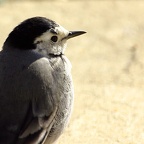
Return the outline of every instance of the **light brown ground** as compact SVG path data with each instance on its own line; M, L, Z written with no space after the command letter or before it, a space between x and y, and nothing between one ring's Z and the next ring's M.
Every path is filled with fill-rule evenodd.
M75 104L73 114L69 125L65 132L59 140L58 144L144 144L144 1L106 1L73 1L61 0L57 1L38 2L36 3L27 1L11 3L4 3L0 5L0 46L1 46L8 34L12 29L15 26L20 22L29 17L36 16L36 15L45 16L54 20L70 30L83 30L87 31L87 34L69 41L66 54L71 61L73 68L72 70L75 88Z

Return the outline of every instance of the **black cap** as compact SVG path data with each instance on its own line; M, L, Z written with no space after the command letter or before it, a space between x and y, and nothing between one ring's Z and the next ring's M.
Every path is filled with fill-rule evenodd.
M9 35L4 43L3 48L4 49L11 47L13 48L24 49L34 49L35 47L34 43L33 43L36 37L40 36L43 33L52 28L54 28L58 26L58 24L55 24L57 23L53 21L44 17L34 17L26 20L21 23L16 27L13 30Z

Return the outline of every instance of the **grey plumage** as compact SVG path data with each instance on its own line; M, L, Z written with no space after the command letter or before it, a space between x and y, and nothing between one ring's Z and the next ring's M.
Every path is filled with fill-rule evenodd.
M0 54L0 120L0 144L45 144L43 143L51 144L56 141L63 131L68 122L72 110L73 100L73 87L71 75L70 71L71 69L71 65L68 59L63 54L66 40L62 40L69 36L69 32L62 34L51 34L49 26L48 29L41 32L33 38L32 44L34 44L33 48L30 47L32 45L25 45L29 47L26 48L25 47L21 48L21 43L17 44L20 46L15 48L16 44L11 42L10 37L7 39ZM50 42L50 38L55 35L59 38L53 43ZM38 17L28 20L29 21L35 19L40 19L41 21L46 18ZM60 25L56 25L51 29L55 29ZM80 32L79 35L84 33ZM49 25L49 20L47 22ZM56 48L56 50L52 49Z

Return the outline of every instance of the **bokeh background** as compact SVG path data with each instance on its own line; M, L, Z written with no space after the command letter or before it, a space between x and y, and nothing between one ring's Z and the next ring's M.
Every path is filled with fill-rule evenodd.
M38 0L33 1L21 0L17 1L11 0L6 1L2 0L0 2L0 46L2 47L4 41L11 30L22 21L30 17L37 16L44 16L54 20L69 30L83 30L87 31L87 34L81 36L70 40L66 52L67 57L69 58L73 66L72 72L75 89L75 101L74 108L71 120L66 130L59 140L57 144L140 144L144 143L144 1L142 0L92 0L46 0L48 1Z

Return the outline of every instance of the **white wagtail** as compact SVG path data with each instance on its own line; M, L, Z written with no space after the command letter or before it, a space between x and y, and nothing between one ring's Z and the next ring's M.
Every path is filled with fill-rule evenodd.
M61 26L55 22L49 19L42 17L34 17L24 21L14 28L5 41L3 47L2 51L0 53L0 144L51 144L56 141L63 131L68 122L71 113L73 102L73 94L74 96L71 74L71 65L69 61L64 54L65 49L67 40L74 37L86 33L83 31L69 31L65 29Z

